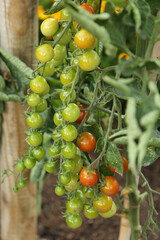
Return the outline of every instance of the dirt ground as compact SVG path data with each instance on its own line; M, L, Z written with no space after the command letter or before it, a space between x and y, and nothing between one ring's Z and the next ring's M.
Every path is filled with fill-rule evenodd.
M56 177L54 174L50 174L46 179L43 190L42 209L40 216L39 215L38 228L39 240L93 240L91 239L98 240L118 240L119 229L120 219L117 215L109 219L105 219L99 216L96 220L89 220L84 217L82 226L78 229L72 230L66 226L65 222L65 218L61 214L64 210L65 203L62 197L59 197L55 195L53 186L56 182ZM150 166L143 169L143 173L149 181L152 188L160 192L160 160L157 161ZM146 220L148 204L147 199L142 203L141 214L141 221L142 223ZM160 196L154 195L155 206L159 214L160 212ZM156 235L150 235L147 239L150 240L160 239L160 233L157 232ZM124 187L125 177L119 177L120 187L120 191ZM139 188L141 192L144 188ZM158 220L160 223L160 218L158 215Z

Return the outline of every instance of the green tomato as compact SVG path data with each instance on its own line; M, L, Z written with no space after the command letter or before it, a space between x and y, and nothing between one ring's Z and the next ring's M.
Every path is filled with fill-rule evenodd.
M82 190L85 196L85 197L89 198L93 198L94 196L94 189L92 188L88 188L84 186L82 186Z
M57 157L57 155L59 155L61 151L61 149L60 145L56 144L58 145L54 145L49 148L49 155L53 157Z
M60 15L61 15L61 19L64 20L68 20L72 17L71 16L66 8L64 8L63 10L62 8Z
M61 185L57 185L55 189L55 192L57 196L63 196L65 193L65 187Z
M55 141L61 138L61 133L57 132L58 131L53 131L52 135L52 139Z
M33 168L36 164L36 160L32 157L26 157L24 161L24 164L27 169L29 169Z
M82 218L80 214L71 214L67 215L66 219L66 223L70 228L74 229L79 228L82 224Z
M23 179L19 179L18 184L18 188L20 188L20 189L25 187L26 185L26 181Z
M77 174L71 173L70 172L70 176L71 178L69 183L65 185L65 189L69 192L79 189L80 186L79 177Z
M32 113L28 118L27 116L26 122L29 127L35 129L41 128L42 127L44 122L43 121L43 120L42 116L38 113Z
M27 98L27 102L29 106L33 107L37 106L40 102L40 98L38 94L34 93L30 94Z
M71 68L67 71L69 72L64 71L61 73L60 78L61 83L64 85L71 83L74 79L76 74L76 71L72 68ZM78 83L78 80L77 81Z
M60 125L62 122L62 118L60 113L58 112L56 112L53 117L53 120L56 126Z
M40 94L44 92L47 88L48 83L47 82L44 77L40 76L38 76L36 77L30 81L30 87L33 92Z
M77 45L76 45L74 40L71 40L69 44L69 47L72 52L73 52L78 49Z
M40 96L44 96L49 93L50 89L50 87L47 83L47 89L46 87L45 91L43 91L40 95Z
M109 218L115 215L116 211L117 211L117 207L115 203L113 201L111 209L109 211L102 213L98 212L100 213L98 214L104 218Z
M72 37L72 34L70 29L67 29L63 36L61 38L58 43L61 45L67 45L70 41ZM63 24L56 33L53 37L54 41L56 41L61 35L63 31L66 26L66 24Z
M83 161L81 157L81 156L76 154L74 158L73 159L75 162L75 167L72 171L72 173L79 173L81 170L83 166Z
M50 18L46 18L48 19L45 19L42 23L40 27L42 34L47 37L53 36L57 31L59 28L58 21L56 19Z
M68 201L67 200L66 207L69 212L74 214L79 213L83 210L83 203L80 199L73 197L75 198L73 198Z
M63 60L64 60L67 54L66 47L62 45L58 44L54 47L54 58L56 61Z
M17 170L22 171L25 169L24 162L22 161L18 161L16 165Z
M62 112L62 117L67 121L71 122L75 122L80 116L80 108L74 103L70 103Z
M52 60L46 63L44 67L44 71L42 66L38 71L42 76L42 72L44 77L48 77L53 75L55 71L55 67L53 63L53 58Z
M18 192L19 190L18 186L14 186L12 190L15 192Z
M53 161L53 162L48 161L45 165L45 169L48 173L52 173L56 171L58 169L58 165L57 161Z
M76 197L78 198L83 202L85 202L85 198L86 199L84 194L83 191L82 192L79 188L76 192Z
M74 158L77 150L77 148L75 144L71 142L67 143L62 149L62 153L65 158Z
M42 138L42 133L38 132L34 132L28 137L28 141L30 145L35 147L40 145L42 143L43 137Z
M68 173L63 173L59 175L59 179L61 183L65 185L69 183L71 179L71 175Z
M70 97L68 96L71 92L71 88L67 88L67 90L62 90L60 94L60 98L62 102L63 101L65 100L65 102L69 102L69 99L72 103L74 101L76 97L76 93L74 89L73 92L71 96Z
M84 214L86 218L90 219L94 219L97 218L98 214L98 212L94 209L93 205L92 208L89 204L89 202L87 202L84 206L83 210L83 214Z
M65 161L62 166L63 170L66 171L70 171L74 169L75 165L75 163L73 159L69 159L65 160Z
M41 146L37 146L39 147L34 148L32 152L33 157L39 160L43 159L44 158L46 153L45 149Z
M36 54L36 58L41 62L45 63L49 61L53 58L54 54L54 52L52 46L49 44L43 44L38 47L37 48L35 54Z
M47 105L47 100L41 97L40 99L40 103L38 104L36 109L38 113L43 112L47 109L48 103Z
M51 104L53 108L59 109L59 108L63 107L63 104L61 100L59 99L52 98L51 100Z
M68 125L62 128L64 129L61 130L61 134L62 138L66 141L72 142L73 141L77 138L78 133L76 127L75 127L72 125Z
M81 69L85 71L91 71L97 68L100 62L100 58L97 53L93 50L88 50L79 57L78 63Z

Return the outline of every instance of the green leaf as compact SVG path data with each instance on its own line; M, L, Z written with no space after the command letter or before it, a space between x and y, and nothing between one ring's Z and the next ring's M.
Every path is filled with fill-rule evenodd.
M96 148L94 152L96 153L102 151L104 144L104 137L100 137L97 142L96 144Z
M150 147L148 147L146 151L146 154L143 160L142 166L146 167L147 166L148 166L155 162L160 156L160 148Z
M4 90L4 89L6 85L4 80L2 76L0 76L0 91Z
M21 99L18 95L14 94L9 94L8 96L8 94L4 92L0 92L0 101L21 101Z
M83 132L89 132L93 134L97 141L100 137L103 137L103 131L100 125L96 123L96 124L91 125L87 126L85 126L82 128Z
M90 91L88 87L85 87L84 90L84 95L85 99L89 101L90 103L92 100L92 96Z
M115 168L115 171L121 175L123 175L123 163L122 158L119 151L117 147L114 143L109 143L108 145L107 154L106 152L106 157L108 165L109 165L113 168Z
M43 13L43 14L48 15L53 14L63 9L64 7L63 1L61 0L56 0L53 4L50 9Z
M12 55L0 48L0 57L4 63L5 63L9 70L13 78L16 79L19 86L23 91L25 87L29 86L29 79L33 78L32 77L32 69L30 68L20 60L16 57Z
M36 163L35 167L31 169L30 176L30 181L33 183L37 182L41 176L42 171L43 173L44 165L44 160L41 161Z

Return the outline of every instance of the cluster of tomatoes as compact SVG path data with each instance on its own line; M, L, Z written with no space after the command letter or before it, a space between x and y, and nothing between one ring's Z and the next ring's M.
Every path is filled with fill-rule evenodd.
M38 73L30 82L30 87L27 97L27 102L29 106L26 116L26 121L29 128L27 139L29 147L27 156L17 162L16 167L22 173L25 168L30 169L34 167L37 162L45 159L44 164L46 172L51 173L58 172L57 184L55 188L55 193L59 196L66 194L67 198L65 215L67 225L72 228L77 228L81 226L82 222L81 211L88 219L93 219L100 215L105 218L113 216L116 212L116 206L111 197L118 193L119 189L119 182L113 177L115 169L101 163L99 169L85 164L83 160L82 152L90 153L94 151L96 147L96 140L92 133L88 132L77 132L79 125L87 122L90 116L86 106L76 103L76 86L79 80L80 72L84 71L88 72L96 69L100 62L100 58L95 50L96 44L96 38L72 20L66 8L61 11L61 17L62 21L60 22L52 18L48 18L43 21L41 25L41 31L45 38L42 43L36 50L36 57L39 64ZM47 148L43 146L44 132L46 132L46 126L44 118L46 109L50 107L57 102L60 103L60 108L52 115L54 128L51 134L52 140ZM50 83L46 78L51 76L56 73L58 74L63 87L62 89L51 89ZM20 177L13 191L17 191L26 185L26 179ZM80 6L94 15L94 10L91 5L85 3ZM124 172L127 170L128 162L123 156ZM55 91L59 97L55 99ZM51 130L47 129L48 133Z

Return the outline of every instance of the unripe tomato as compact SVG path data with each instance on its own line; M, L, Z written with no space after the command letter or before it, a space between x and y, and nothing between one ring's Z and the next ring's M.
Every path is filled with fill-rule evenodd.
M33 168L36 164L36 160L32 157L26 157L24 161L24 164L27 169L29 169Z
M78 133L76 128L72 125L68 125L64 127L63 128L61 132L61 135L64 140L67 141L71 142L75 140L77 137Z
M62 90L60 94L60 97L61 101L64 101L64 99L66 103L67 102L69 101L69 96L68 95L70 94L71 90L71 88L67 88L67 90ZM74 101L76 97L76 93L74 89L73 92L71 96L71 102L73 102Z
M53 58L54 54L54 52L52 46L49 44L43 44L38 47L37 48L35 54L36 54L36 58L41 62L45 63L49 61Z
M114 177L110 176L106 176L105 179L106 182L104 187L101 187L101 192L107 196L113 196L117 194L119 190L119 184L118 182Z
M111 209L108 211L104 213L100 213L99 211L99 215L103 217L104 218L109 218L115 215L116 211L117 211L117 207L115 203L113 201Z
M80 116L76 121L76 123L80 124L85 116L87 112L88 111L82 110L88 108L84 105L80 104L76 105L81 109L80 112ZM88 114L86 121L87 121L90 115Z
M48 77L53 75L55 71L55 67L53 63L52 64L52 60L48 62L47 62L44 68L44 71L42 66L38 71L42 76L42 72L44 77Z
M88 171L87 170L83 168L80 173L80 180L81 184L89 188L90 187L92 187L96 185L98 181L98 179L99 179L97 170L96 170L94 167L92 171L95 173L88 173ZM84 167L87 168L87 166Z
M78 106L74 103L70 103L62 112L62 116L65 120L70 122L74 122L79 118L80 114L80 110Z
M103 195L101 196L96 200L93 201L93 206L98 212L103 213L104 213L110 210L112 206L113 200L112 202L112 198L108 196Z
M75 165L75 163L73 159L68 159L64 161L62 165L63 170L66 171L70 171L74 169Z
M59 179L61 183L65 185L69 183L71 179L71 174L69 173L63 173L59 175Z
M70 41L72 37L72 34L70 29L67 29L66 31L59 41L58 44L63 45L67 45ZM53 37L54 41L58 40L56 39L59 38L62 33L62 32L64 29L66 25L67 24L63 24Z
M50 89L50 87L47 83L47 86L45 90L41 93L40 92L40 96L44 96L49 93Z
M56 19L50 18L46 18L48 19L45 19L42 23L40 28L43 35L46 36L52 36L56 33L59 28L58 21Z
M74 158L76 154L77 148L75 144L71 142L67 143L62 149L62 155L66 158Z
M64 85L71 83L74 79L76 74L76 71L72 68L70 68L68 72L65 72L65 71L61 73L60 78L61 83Z
M39 146L42 142L43 138L42 137L42 133L38 132L34 132L28 137L28 141L30 145L35 147Z
M42 116L38 113L32 113L28 118L27 116L26 122L28 126L34 129L36 129L41 128L43 124L43 120Z
M79 149L85 152L89 152L94 150L96 146L96 141L95 137L90 133L88 132L83 132L79 138L77 140L77 145Z
M82 186L82 190L85 196L85 197L89 198L93 198L94 196L94 189L93 188L89 188L84 186Z
M68 202L67 200L66 207L69 212L74 214L79 213L82 211L83 207L83 203L80 199L76 198L74 198L70 199Z
M79 6L81 7L85 10L92 14L94 14L94 10L92 6L91 5L87 3L84 3Z
M58 131L53 131L52 135L52 139L55 141L61 138L61 133L57 132Z
M53 161L53 162L48 161L45 165L45 169L48 173L52 173L56 171L58 169L58 165L57 161Z
M47 100L41 97L40 99L40 103L38 104L36 109L38 113L43 112L47 109L48 103L47 105Z
M74 39L75 42L77 46L81 49L87 49L93 46L95 41L95 37L86 30L84 29L82 29L76 33Z
M71 178L68 184L65 185L65 189L69 192L79 189L80 186L79 177L77 174L71 173L70 172L70 176Z
M56 112L53 117L53 120L56 126L60 125L62 122L62 117L60 113L58 112Z
M22 161L18 161L16 165L17 170L22 171L25 169L24 162Z
M73 52L78 49L78 48L74 40L71 40L69 44L69 47L72 52Z
M86 199L84 194L82 190L78 189L76 192L76 197L78 198L83 202L85 202L85 198Z
M56 44L56 46L54 48L54 58L56 61L63 60L64 60L67 54L66 47L62 45L58 44Z
M40 101L40 98L38 94L34 93L30 94L27 98L27 102L29 106L33 107L37 106Z
M54 145L50 147L48 151L50 156L55 157L60 154L61 150L61 146L57 144L58 145Z
M123 156L121 155L123 162L123 174L127 171L128 167L128 163L127 159ZM115 170L115 168L113 168L109 165L108 164L109 169L114 173L118 174Z
M83 214L84 214L86 218L90 219L94 219L97 218L98 214L98 213L94 207L92 205L92 208L89 204L89 202L85 202L87 203L85 204L83 210Z
M26 181L23 179L19 179L18 184L18 188L20 188L20 189L25 187L26 185Z
M66 8L64 8L63 10L62 8L60 15L61 15L61 19L64 20L68 20L72 17L71 16Z
M55 192L57 196L63 196L65 193L65 187L61 185L57 185L55 189Z
M81 155L80 157L77 153L73 159L75 163L75 166L73 170L72 169L72 173L79 173L81 170L83 166L83 161L81 157Z
M41 146L37 146L39 147L34 148L32 152L33 157L39 160L43 159L44 158L46 153L45 149Z
M40 94L44 92L47 88L47 84L48 85L46 80L42 76L38 76L30 81L30 87L33 92Z
M70 214L66 216L66 223L70 228L74 229L79 228L82 224L82 218L80 214Z
M98 54L93 50L88 50L79 57L78 63L81 69L85 71L91 71L98 67L98 66L100 62L100 58Z

